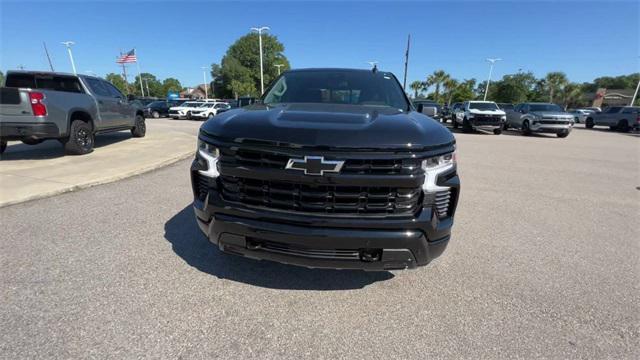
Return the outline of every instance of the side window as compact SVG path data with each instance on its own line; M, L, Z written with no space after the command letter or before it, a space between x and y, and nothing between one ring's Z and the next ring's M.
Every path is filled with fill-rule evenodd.
M108 88L106 88L100 80L93 78L86 78L88 84L91 89L96 95L101 96L108 97L112 97L112 96Z
M123 98L124 98L124 96L115 86L110 83L106 81L103 81L104 86L108 89L112 97Z
M515 106L514 111L519 112L520 112L522 108L522 104L519 104Z

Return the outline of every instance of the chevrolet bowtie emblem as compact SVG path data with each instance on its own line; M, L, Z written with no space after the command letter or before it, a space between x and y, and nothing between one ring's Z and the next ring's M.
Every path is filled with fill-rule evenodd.
M307 175L317 175L322 176L326 172L338 173L341 169L345 161L334 161L324 160L324 157L320 156L305 156L303 159L290 158L286 166L286 169L290 169L303 171Z

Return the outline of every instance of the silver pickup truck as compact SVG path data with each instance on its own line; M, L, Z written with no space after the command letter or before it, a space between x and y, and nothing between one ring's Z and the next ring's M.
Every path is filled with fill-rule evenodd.
M585 122L585 126L588 128L592 128L595 126L609 126L610 130L615 130L623 132L627 132L631 129L640 129L640 107L635 106L615 106L606 108L601 112L592 113L588 115Z
M512 128L520 129L523 135L528 135L532 133L553 133L562 138L567 137L573 128L574 120L574 116L566 112L559 105L548 103L523 103L515 106L513 110L506 110L506 121L503 126L505 130Z
M26 144L34 145L49 139L58 139L63 145L67 154L87 154L93 150L96 134L115 131L131 130L133 137L144 137L146 132L145 120L142 109L130 103L126 97L112 84L98 77L49 72L9 71L5 79L5 87L0 88L0 153L4 152L7 146L7 141L21 141Z

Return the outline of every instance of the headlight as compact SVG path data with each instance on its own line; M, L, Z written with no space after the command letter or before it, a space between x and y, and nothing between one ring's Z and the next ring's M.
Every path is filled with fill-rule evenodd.
M422 187L424 192L430 193L449 190L449 187L440 186L436 184L437 178L440 174L453 168L456 164L456 153L454 152L447 154L428 158L422 161L422 168L425 172L425 179Z
M207 163L207 170L199 170L199 174L209 177L214 178L219 176L219 173L217 169L217 163L219 156L219 152L218 148L199 139L198 138L197 145L197 152Z
M456 162L456 156L455 152L439 156L428 158L422 161L422 166L423 170L427 171L431 171L445 167L448 168L453 166Z

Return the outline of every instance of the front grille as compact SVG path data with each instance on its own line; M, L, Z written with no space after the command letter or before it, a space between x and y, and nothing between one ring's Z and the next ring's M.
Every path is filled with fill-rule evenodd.
M472 119L476 124L480 123L481 124L490 124L499 123L503 120L501 120L501 116L491 115L474 115Z
M448 216L448 213L451 200L451 193L450 189L445 191L441 191L436 193L435 197L435 201L434 205L438 214L438 216L442 218Z
M450 211L451 205L453 198L451 190L446 190L444 191L440 191L433 193L426 193L424 201L425 205L431 206L434 210L439 218L444 218L448 216Z
M178 110L169 110L169 114L173 114L175 115L179 114Z
M199 173L194 174L195 179L194 184L195 188L194 189L196 195L199 200L204 201L211 187L211 182L215 180L205 176L200 175Z
M252 239L248 239L248 245L254 249L293 256L320 259L343 260L360 260L360 255L358 250L348 249L315 249L297 246L289 244L267 241L256 241Z
M538 121L542 124L555 125L565 125L569 123L569 120L549 120L543 119L542 121Z
M369 187L357 186L296 184L280 181L273 181L226 176L221 176L220 180L222 197L227 201L240 203L249 206L322 215L411 215L417 211L421 197L421 188L413 188Z
M340 172L341 174L364 175L416 175L420 170L420 161L417 159L347 159ZM243 149L234 150L228 149L223 149L221 155L220 162L225 165L236 167L238 166L251 167L280 169L284 169L288 161L292 156L278 153ZM325 160L342 160L340 159L333 159L327 156Z

